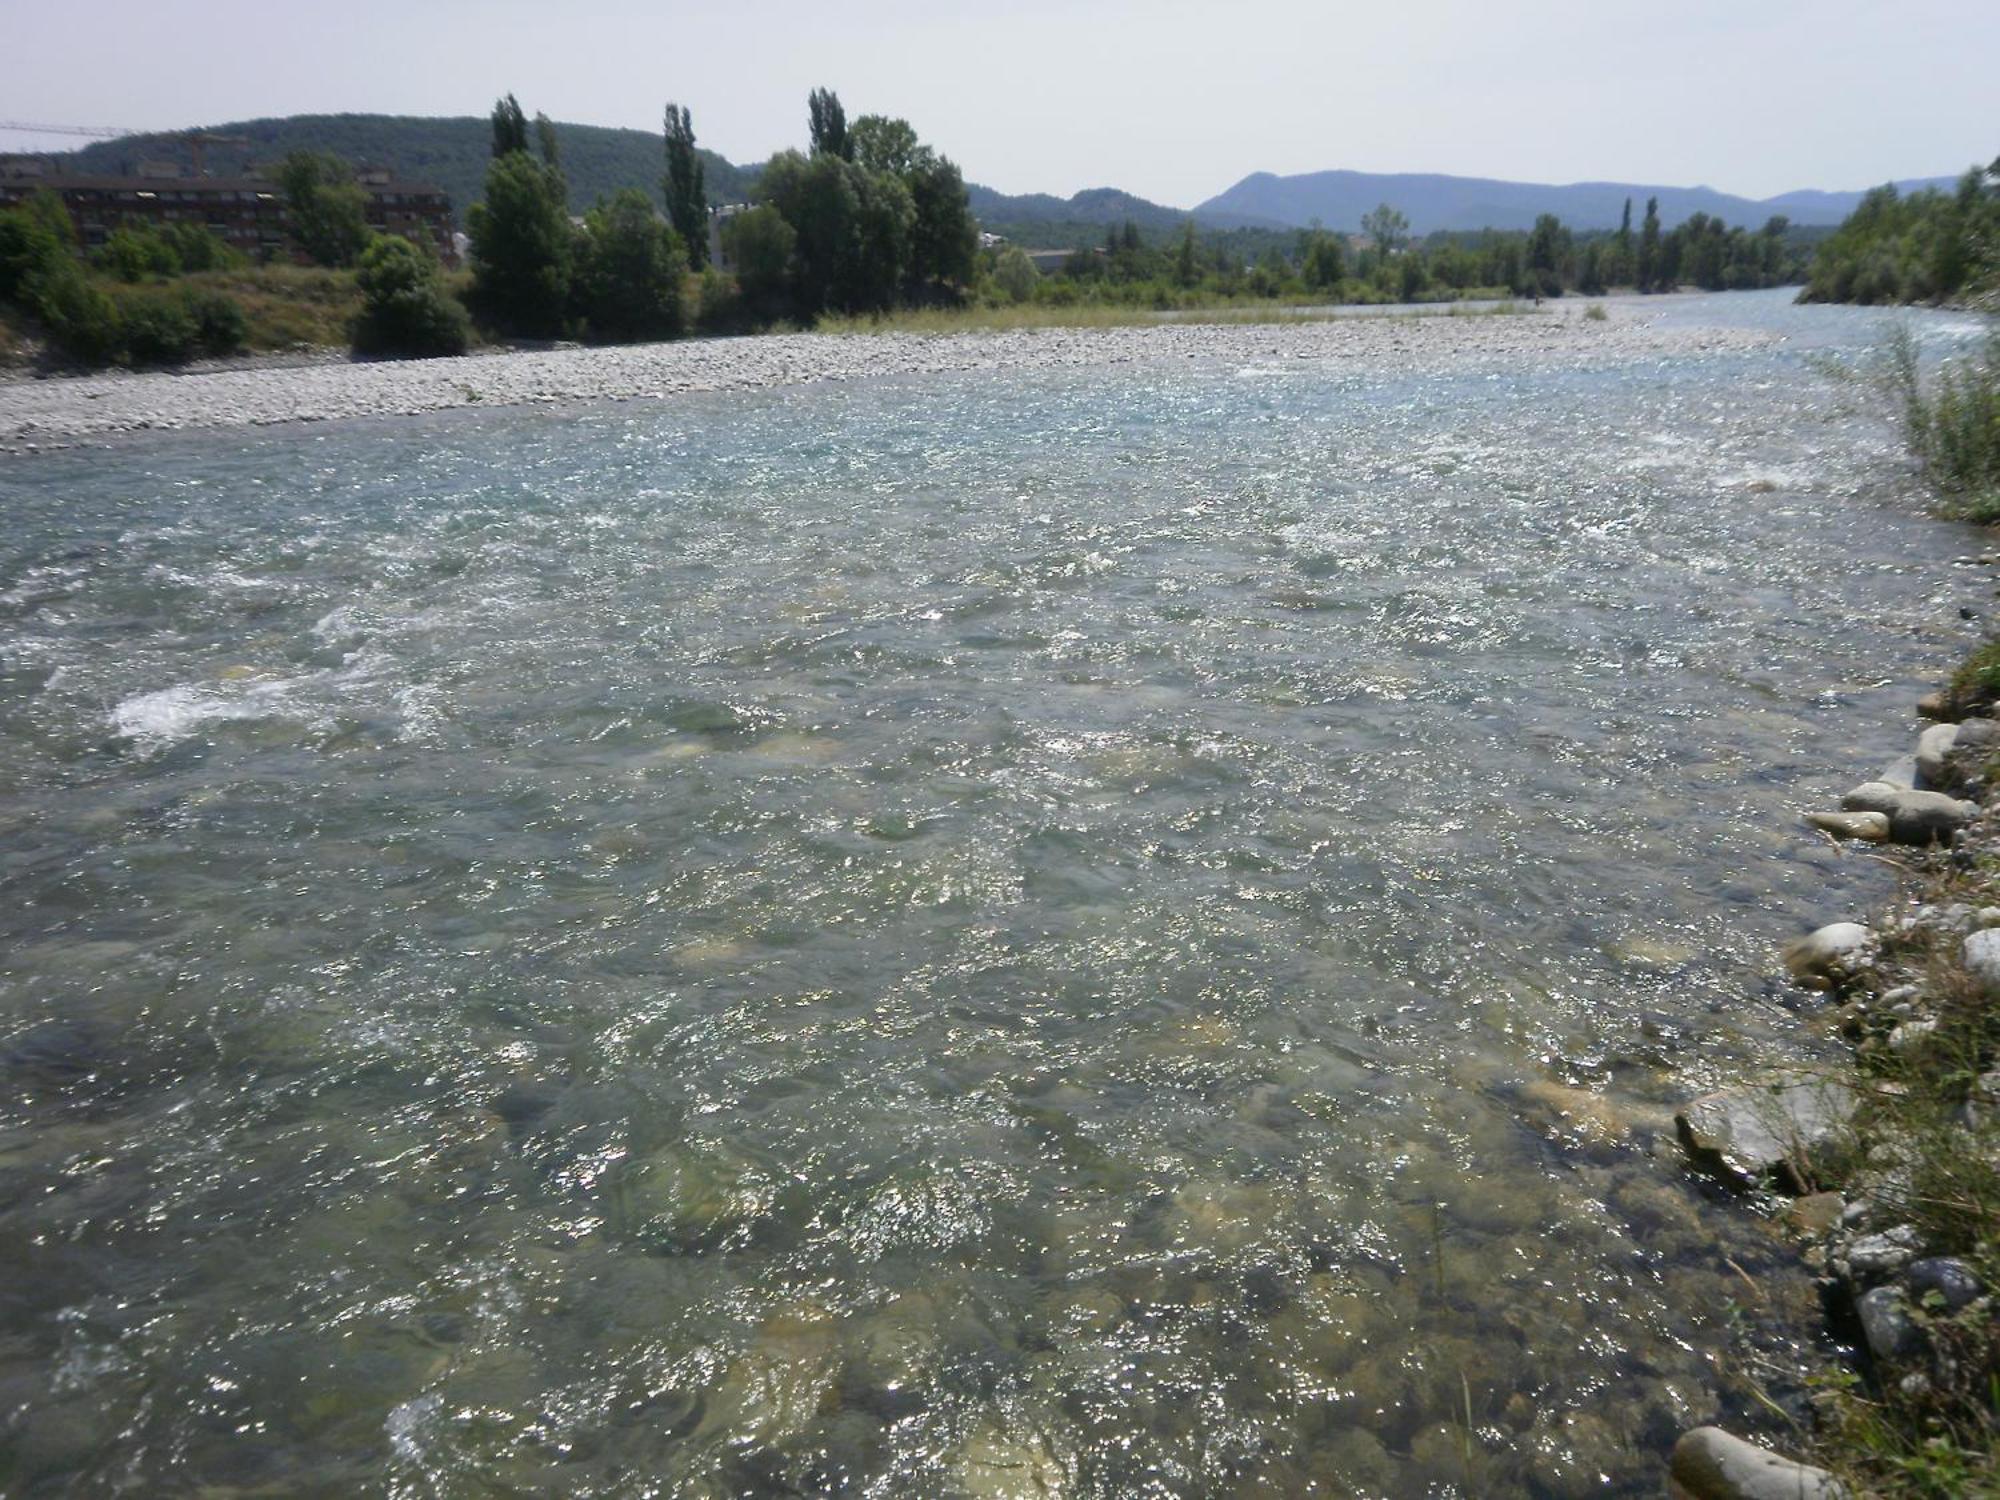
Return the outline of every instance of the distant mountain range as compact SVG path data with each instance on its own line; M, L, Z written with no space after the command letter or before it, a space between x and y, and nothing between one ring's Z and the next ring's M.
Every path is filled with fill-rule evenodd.
M1099 242L1106 227L1132 220L1151 238L1177 232L1188 217L1213 229L1286 229L1318 223L1336 230L1358 230L1362 215L1386 201L1405 213L1414 231L1530 228L1538 214L1553 213L1575 229L1615 228L1627 197L1641 215L1647 197L1658 196L1663 220L1670 226L1699 211L1753 228L1778 213L1802 225L1836 225L1852 211L1862 193L1801 191L1757 201L1712 190L1598 182L1555 186L1430 174L1382 174L1329 171L1289 176L1255 173L1190 211L1161 205L1112 188L1089 189L1065 199L1045 194L1008 195L974 184L968 188L973 210L984 226L1019 242L1062 247ZM480 196L491 146L487 119L340 114L258 119L209 127L214 135L243 137L242 142L207 146L209 171L230 173L253 161L273 163L292 149L330 150L350 160L387 166L403 177L432 181L449 193L458 215ZM660 202L665 150L659 132L560 123L557 131L575 210L624 187L637 186ZM94 143L59 158L77 172L126 173L151 160L186 160L188 148L173 135L141 135ZM713 202L745 201L753 195L760 167L740 166L704 149L708 193ZM1953 178L1901 182L1898 187L1949 186Z
M1198 220L1222 227L1278 224L1303 228L1316 221L1332 229L1358 229L1362 216L1386 201L1408 216L1412 233L1531 228L1537 216L1550 212L1574 229L1616 229L1628 198L1637 223L1648 199L1657 197L1662 220L1669 228L1699 212L1753 229L1779 213L1802 225L1838 225L1861 200L1862 192L1797 191L1758 201L1703 187L1688 188L1604 182L1546 185L1432 174L1386 174L1328 171L1295 175L1253 174L1192 210ZM1954 178L1931 178L1898 183L1900 189L1952 185Z

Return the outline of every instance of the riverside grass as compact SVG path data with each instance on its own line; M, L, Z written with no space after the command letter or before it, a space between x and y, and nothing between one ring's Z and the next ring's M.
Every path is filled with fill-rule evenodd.
M2000 524L2000 318L1995 318L1979 351L1951 362L1927 381L1921 373L1915 337L1905 325L1893 330L1887 353L1887 385L1901 406L1908 445L1923 466L1926 479L1938 491L1940 511L1953 518L1984 525Z
M1989 1288L2000 1284L2000 1122L1990 1109L1966 1115L1981 1076L2000 1059L2000 1010L1966 969L1957 940L1922 928L1887 938L1884 961L1919 984L1935 1003L1937 1028L1912 1047L1892 1047L1886 1037L1894 1016L1868 1015L1860 1021L1856 1067L1862 1104L1855 1124L1873 1156L1892 1156L1906 1168L1888 1206L1897 1220L1917 1226L1931 1254L1958 1255ZM2000 1495L2000 1324L1979 1304L1956 1315L1931 1307L1927 1330L1940 1357L1909 1368L1878 1369L1872 1386L1846 1367L1820 1379L1814 1459L1848 1479L1853 1493L1889 1500L1992 1500ZM2000 849L1987 848L1967 865L1941 851L1919 856L1910 869L1910 895L1922 905L2000 906ZM1827 1186L1843 1186L1865 1158L1827 1164ZM2000 766L1986 773L1991 786Z
M1904 1186L1892 1205L1896 1218L1917 1227L1931 1253L1962 1257L1989 1289L2000 1285L2000 1113L1974 1100L1983 1076L2000 1064L2000 1007L1964 964L1962 943L1922 928L1888 938L1884 958L1917 982L1936 1007L1936 1029L1901 1050L1887 1043L1894 1016L1863 1015L1858 1024L1859 1137L1904 1165ZM1872 1387L1846 1367L1822 1379L1815 1457L1848 1481L1853 1493L1897 1500L1994 1500L2000 1496L2000 1325L1985 1308L1949 1315L1933 1307L1928 1330L1939 1355L1928 1370L1879 1369ZM1914 336L1905 325L1891 333L1884 384L1901 405L1907 441L1946 516L1988 525L2000 522L2000 324L1978 352L1924 381ZM2000 845L1988 845L1970 856L1932 851L1907 866L1912 895L1920 905L2000 908ZM2000 695L2000 636L1992 636L1968 653L1948 680L1945 696L1956 714L1991 713ZM1988 798L2000 784L2000 756L1979 777Z

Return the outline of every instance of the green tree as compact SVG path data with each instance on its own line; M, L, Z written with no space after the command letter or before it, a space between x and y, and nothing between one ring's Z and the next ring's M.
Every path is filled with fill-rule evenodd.
M1344 244L1340 237L1320 229L1309 231L1301 261L1301 275L1307 286L1316 292L1330 293L1336 290L1345 279L1347 270Z
M24 287L30 277L73 264L74 228L60 198L45 188L38 190L17 207L0 212L0 302L26 302Z
M345 162L328 153L293 151L282 162L277 180L286 200L286 223L292 239L310 259L321 266L342 267L352 265L367 243L370 232L366 221L367 197Z
M1529 236L1526 251L1526 268L1533 292L1538 296L1560 296L1564 285L1571 244L1570 233L1553 214L1539 215Z
M695 270L701 270L708 265L708 212L704 166L698 154L689 110L668 102L665 111L665 144L667 171L664 187L667 215Z
M1385 202L1362 217L1362 231L1372 239L1380 253L1385 256L1393 254L1408 240L1409 221L1403 213Z
M1200 281L1200 272L1194 222L1190 219L1184 222L1182 235L1175 254L1174 277L1177 284L1184 288L1191 288Z
M778 316L788 307L798 238L795 230L774 207L760 206L724 219L721 234L723 246L734 269L744 303L751 316L764 320Z
M760 190L796 233L793 291L798 312L809 317L830 309L848 312L875 311L891 305L907 269L916 210L909 190L896 178L867 172L829 149L807 159L795 151L781 152L765 167Z
M1660 273L1661 224L1656 197L1649 198L1641 230L1636 265L1636 280L1638 289L1643 293L1657 289Z
M633 187L597 204L587 215L579 247L575 281L577 307L592 338L614 341L664 340L680 335L684 321L684 282L689 264L677 234L658 217L645 193Z
M493 160L488 170L483 203L473 205L466 218L472 246L474 303L481 315L506 332L532 337L554 337L563 331L570 294L573 247L566 186L559 173L519 148Z
M517 152L526 152L529 147L527 120L521 107L514 95L510 93L496 102L491 114L492 130L491 156L496 160Z
M353 330L354 347L361 353L424 357L461 354L469 343L469 321L464 309L446 290L435 259L424 249L401 236L377 236L362 254L355 278L365 300Z
M559 143L554 122L544 113L538 112L535 118L535 129L541 159L546 166L555 171L561 171Z
M811 155L828 155L851 160L853 153L844 110L836 94L829 90L817 87L809 96L809 136Z
M866 170L906 177L932 154L920 142L915 130L907 120L870 114L857 118L848 129L851 159Z
M978 229L970 209L968 194L961 174L955 163L924 148L903 180L911 198L914 215L910 238L909 283L917 289L966 283L972 279L978 251Z
M1009 245L1004 248L996 259L993 274L994 283L1010 302L1017 304L1025 302L1033 296L1041 275L1026 253L1018 246Z

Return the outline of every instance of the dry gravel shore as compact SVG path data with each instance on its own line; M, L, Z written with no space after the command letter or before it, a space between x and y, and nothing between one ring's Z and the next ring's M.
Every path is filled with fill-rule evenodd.
M1507 316L1354 317L1273 324L1200 324L943 334L779 335L634 346L559 349L401 362L252 363L200 372L116 374L0 381L0 453L32 453L145 430L207 429L416 414L476 404L483 407L596 400L665 399L679 394L857 379L969 371L1283 358L1380 364L1399 370L1527 359L1622 360L1741 349L1767 337L1741 330L1664 328L1621 310L1602 322L1565 307Z

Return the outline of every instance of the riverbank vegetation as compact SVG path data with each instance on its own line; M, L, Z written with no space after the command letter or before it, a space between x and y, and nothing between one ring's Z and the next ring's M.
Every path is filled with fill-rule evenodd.
M1885 925L1871 990L1843 1009L1843 1028L1855 1045L1853 1147L1822 1155L1814 1187L1839 1192L1864 1217L1834 1238L1830 1264L1859 1315L1853 1338L1871 1355L1865 1371L1839 1369L1818 1381L1815 1455L1860 1493L1886 1500L1963 1500L2000 1495L2000 1331L1989 1289L2000 1286L2000 1072L2000 1007L1995 1006L1995 974L1974 971L1968 937L2000 903L2000 845L1982 833L1954 850L1918 854L1908 868L1910 906L1900 921ZM1989 800L2000 760L1958 757L1964 776L1952 789ZM1991 694L1962 699L1952 712L1992 712Z
M1578 233L1546 214L1528 231L1412 236L1405 216L1388 203L1365 215L1359 231L1204 230L1186 218L1171 233L1129 220L1060 259L980 234L961 172L903 120L868 114L850 121L838 96L821 88L806 101L807 147L780 152L748 179L754 202L712 207L709 153L699 150L688 110L668 104L654 180L612 190L576 216L566 133L507 96L494 107L482 199L467 211L468 270L447 274L422 246L376 250L352 167L325 151L293 150L279 170L294 258L316 267L251 266L200 226L123 226L94 257L48 238L70 232L55 200L1 217L0 236L33 243L28 259L53 271L0 286L14 320L61 360L78 365L177 363L202 354L345 342L368 355L417 356L456 352L482 340L628 342L782 329L1072 327L1147 321L1161 314L1280 322L1308 305L1519 301L1622 290L1747 289L1800 279L1814 236L1777 217L1753 231L1698 214L1668 230L1652 201L1613 231Z
M1921 368L1915 338L1906 327L1892 334L1888 362L1888 384L1901 409L1907 442L1939 497L1939 510L1953 518L1987 525L2000 524L2000 321L1994 322L1981 346L1949 361L1928 379Z
M1871 191L1848 219L1818 246L1801 300L1874 304L1973 302L2000 295L2000 157L1987 167L1968 169L1952 191L1927 190L1902 196L1892 184Z

